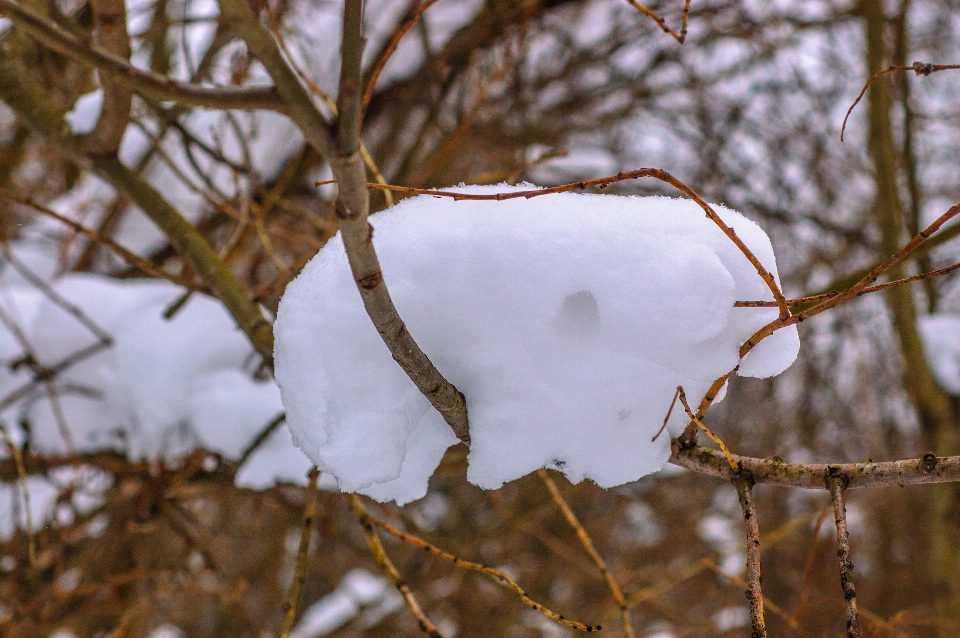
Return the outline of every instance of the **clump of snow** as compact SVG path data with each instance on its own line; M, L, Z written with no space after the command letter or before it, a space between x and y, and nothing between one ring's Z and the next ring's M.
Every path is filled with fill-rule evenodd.
M918 324L926 357L939 384L948 392L955 395L960 395L960 316L948 314L935 314L920 318Z
M429 197L411 198L371 219L385 280L407 328L440 371L466 395L471 433L468 480L484 488L496 488L541 467L555 467L575 482L588 478L607 488L659 470L669 457L669 436L650 440L661 427L677 385L696 403L714 380L737 366L739 345L778 314L772 308L734 308L735 300L772 299L771 293L746 258L695 203L684 200L565 193L499 202L455 201ZM341 241L330 241L287 289L276 324L276 373L294 440L321 469L334 475L342 489L402 503L422 497L444 451L458 440L395 362L364 311ZM760 377L777 374L793 363L800 345L795 328L786 329L765 340L741 362L739 374ZM776 273L773 250L763 230L737 212L715 208L771 272ZM675 409L669 425L673 434L686 423L682 409ZM503 192L511 187L470 187L470 192Z
M73 134L86 134L93 131L100 117L104 100L103 90L99 88L77 98L72 109L64 116Z
M25 280L8 263L0 273L0 310L5 321L0 326L0 401L8 404L0 413L0 423L26 423L29 431L11 433L19 445L26 439L32 451L46 455L111 449L124 452L132 459L171 460L194 448L206 449L236 460L269 423L283 412L278 388L272 380L255 378L259 359L220 302L201 294L194 294L170 320L162 315L184 292L168 282L135 280L119 281L101 275L73 273L49 281L52 292L75 307L81 316L111 338L110 344L64 368L52 381L57 395L52 399L46 384L31 384L32 376L26 365L12 366L28 355L49 369L100 343L99 335L49 294ZM236 479L239 485L263 489L279 480L303 483L312 463L292 445L289 433L282 426L263 443L242 467ZM6 399L27 387L19 402ZM32 254L18 248L20 257Z

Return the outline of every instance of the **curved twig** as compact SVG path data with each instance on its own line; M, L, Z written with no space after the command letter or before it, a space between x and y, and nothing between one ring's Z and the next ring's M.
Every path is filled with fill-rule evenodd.
M691 0L685 0L680 31L679 33L670 27L662 17L651 9L635 0L626 0L629 4L640 12L655 21L665 33L667 33L676 39L678 43L683 44L686 38L690 5Z
M840 137L841 143L844 139L845 127L852 112L862 99L875 80L884 75L895 72L912 71L918 76L927 76L935 72L954 69L960 69L960 65L953 64L943 65L939 65L916 61L910 66L891 66L880 70L873 74L866 83L857 97L849 108L845 116L842 124Z
M504 572L479 563L463 560L450 553L443 550L420 538L405 532L386 522L369 515L363 507L359 497L354 494L348 495L351 505L364 527L372 532L372 526L376 526L398 539L426 551L461 568L484 574L503 583L517 594L524 604L561 625L586 632L600 631L601 625L590 625L568 619L536 602L529 597L520 585ZM356 503L360 508L354 507Z
M597 188L603 189L612 184L629 180L650 177L671 185L695 202L705 213L737 247L753 266L771 291L780 311L780 319L788 318L790 314L783 294L771 273L765 268L751 250L698 193L668 172L657 168L642 168L637 170L621 172L613 176L575 182L547 188L491 194L475 194L371 183L367 183L367 187L417 195L428 195L436 197L448 197L458 201L502 201L521 198L525 199L558 193Z

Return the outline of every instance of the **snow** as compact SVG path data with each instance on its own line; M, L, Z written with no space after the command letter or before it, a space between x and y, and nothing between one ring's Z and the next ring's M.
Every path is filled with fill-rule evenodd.
M375 576L365 570L358 568L350 571L343 577L340 587L317 601L305 611L300 621L290 634L292 638L314 638L332 633L355 618L366 609L362 624L367 627L374 625L386 614L399 608L402 604L401 596L390 584L386 578Z
M14 429L11 434L19 445L27 438L33 452L53 455L109 449L125 452L132 459L171 461L198 447L237 460L265 426L283 412L278 387L272 380L255 375L260 360L219 301L195 293L169 321L163 314L184 292L168 282L136 280L121 281L95 274L73 273L49 280L51 291L74 306L93 326L87 326L50 294L31 284L7 265L0 273L0 311L25 338L26 344L0 323L0 401L30 383L32 376L24 365L12 370L9 364L29 353L48 369L101 341L96 332L108 334L112 342L57 374L55 402L42 384L0 412L0 423L29 423L29 432ZM303 484L312 463L293 446L286 428L280 427L259 447L239 471L236 484L257 489L268 487L281 480ZM44 280L53 276L53 270L39 251L13 244L19 260L36 265ZM62 410L64 423L58 423L57 406Z
M75 102L72 110L67 113L65 118L73 134L86 134L93 131L100 117L103 105L103 90L99 88L91 92L79 96Z
M949 314L935 314L919 318L918 324L923 343L925 354L937 381L946 391L954 395L960 395L960 316Z
M682 384L691 403L697 403L713 381L740 364L739 375L762 377L778 374L794 361L800 344L794 327L776 332L739 363L738 347L758 329L778 316L775 308L733 308L735 300L773 298L749 261L694 203L684 200L567 193L499 202L454 201L426 196L408 199L371 219L385 280L406 327L441 372L466 395L472 439L467 479L491 490L541 467L559 468L574 482L589 478L605 488L622 484L659 470L669 457L669 436L650 439L660 429L677 386ZM294 440L323 471L333 474L342 489L401 504L422 497L445 451L458 440L395 362L364 311L341 241L330 241L289 286L281 302L276 326L276 374ZM715 210L775 275L773 248L761 228L737 213L719 206ZM687 422L682 410L675 409L668 429L675 435ZM505 192L512 187L469 187L471 192Z

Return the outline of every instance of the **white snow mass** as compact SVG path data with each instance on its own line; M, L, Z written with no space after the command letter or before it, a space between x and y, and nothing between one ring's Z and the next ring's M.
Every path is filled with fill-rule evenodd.
M371 218L385 281L408 329L437 367L466 397L472 436L467 479L484 488L494 488L544 466L562 470L572 482L589 478L605 488L622 484L659 470L669 457L669 436L650 441L661 426L677 386L682 384L691 403L699 400L714 380L737 366L739 345L778 314L775 308L734 308L735 300L772 299L771 293L747 259L695 203L685 200L566 193L498 202L456 201L426 196L411 198ZM458 440L395 362L364 311L341 241L330 241L286 290L276 324L276 376L295 442L324 471L335 475L341 489L404 503L422 497L446 449ZM793 362L800 346L797 332L791 326L766 339L741 362L739 375L762 377L779 374ZM716 210L775 276L775 259L769 239L755 223L719 205ZM686 423L682 409L675 409L669 425L673 435ZM504 192L512 187L469 187L470 193Z

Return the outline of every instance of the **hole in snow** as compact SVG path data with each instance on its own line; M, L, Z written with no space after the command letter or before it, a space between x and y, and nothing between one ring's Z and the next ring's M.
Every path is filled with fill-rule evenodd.
M592 340L600 330L600 315L598 305L595 298L589 290L581 290L566 297L558 311L555 323L556 329L560 336L570 341L584 343Z

